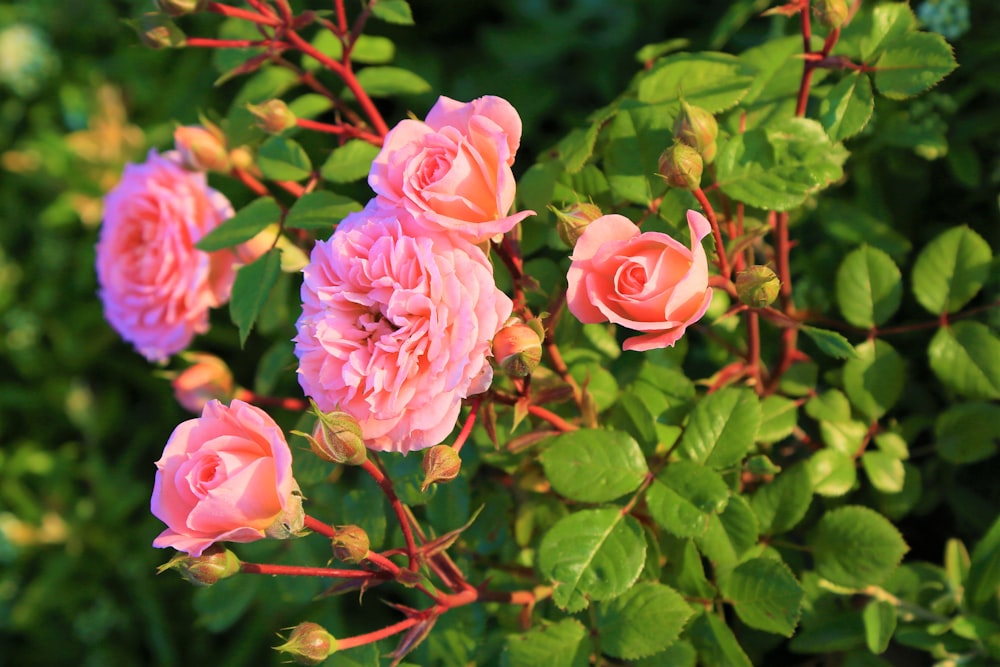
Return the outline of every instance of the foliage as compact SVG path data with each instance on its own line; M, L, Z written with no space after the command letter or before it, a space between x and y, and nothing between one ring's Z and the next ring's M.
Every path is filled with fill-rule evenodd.
M279 664L272 633L306 620L321 624L342 644L326 664L585 664L780 665L815 655L825 664L989 664L1000 659L1000 528L991 465L996 463L1000 360L997 311L997 153L995 16L973 24L966 34L934 27L931 10L865 0L842 28L831 28L789 6L751 0L715 4L726 11L579 1L567 9L527 1L454 9L450 3L364 2L351 58L321 25L300 29L309 41L283 53L293 67L262 61L260 48L226 48L221 41L262 38L245 16L193 15L176 19L189 49L146 51L116 21L151 9L90 2L86 21L49 3L0 8L0 25L31 25L50 39L0 104L4 177L0 198L0 378L0 628L0 664ZM452 439L463 459L460 476L423 488L420 455L381 455L372 470L330 464L311 455L304 437L289 436L314 531L355 523L367 532L373 555L366 568L383 576L262 577L244 573L193 592L174 576L151 577L165 557L147 546L161 527L147 514L152 465L172 427L183 418L168 387L101 322L91 265L99 202L126 161L140 160L146 145L167 145L174 122L218 124L231 148L246 148L254 166L211 178L237 205L238 214L199 243L203 250L233 247L278 221L291 243L240 269L231 302L195 346L230 361L244 397L257 397L287 431L310 432L314 420L301 409L292 346L299 280L288 247L304 249L372 195L363 184L387 119L427 109L439 93L466 99L491 92L508 97L525 121L518 163L518 209L538 212L492 248L496 277L527 321L537 316L545 328L544 358L528 379L497 376L489 393L468 401ZM712 244L714 300L707 315L672 349L622 352L628 332L606 324L581 324L562 306L570 249L556 232L557 210L583 202L682 239L686 209L702 210L717 222ZM718 118L718 151L694 190L669 187L658 174L660 153L671 143L682 100ZM321 535L233 546L243 563L325 566L331 546ZM769 264L782 282L773 306L742 305L733 282L739 270ZM247 106L281 97L301 122L268 136ZM313 75L329 93L299 85ZM405 534L413 525L420 558Z

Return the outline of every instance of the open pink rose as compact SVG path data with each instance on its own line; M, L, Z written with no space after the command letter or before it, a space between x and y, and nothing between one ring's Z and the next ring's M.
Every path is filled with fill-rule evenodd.
M301 509L298 487L292 475L292 456L281 429L263 410L235 398L228 407L215 399L207 403L201 417L184 421L174 429L159 460L151 502L151 512L168 526L153 542L154 547L171 547L196 557L215 542L249 542L263 538L270 528L288 514Z
M382 148L373 162L369 176L369 184L383 202L404 208L414 214L417 223L432 231L445 231L474 243L482 242L497 234L508 231L533 212L529 211L508 215L515 196L515 182L511 169L520 141L522 126L516 110L504 98L485 96L466 103L441 96L423 122L410 119L401 121L386 137Z
M568 275L567 307L583 323L594 323L608 321L644 333L625 341L623 349L640 351L671 346L682 336L688 326L703 316L711 300L712 290L708 286L707 258L700 242L711 230L709 222L698 212L687 211L692 247L688 249L666 234L654 232L641 233L636 225L622 215L605 215L591 222L575 245Z
M448 436L458 417L462 399L486 390L493 378L488 359L491 340L513 310L511 300L496 288L489 260L477 246L440 234L413 235L414 219L402 209L382 209L376 198L362 211L345 217L330 240L315 244L301 290L303 310L298 320L295 352L299 359L299 384L323 411L342 410L359 420L366 445L372 449L404 453L437 445Z
M105 319L149 361L160 361L186 348L195 335L208 329L208 311L228 300L235 275L233 254L228 251L208 253L195 249L193 244L233 214L232 206L222 194L207 186L205 175L184 169L173 154L160 155L151 149L145 163L126 165L121 182L106 196L104 218L96 251L96 265Z

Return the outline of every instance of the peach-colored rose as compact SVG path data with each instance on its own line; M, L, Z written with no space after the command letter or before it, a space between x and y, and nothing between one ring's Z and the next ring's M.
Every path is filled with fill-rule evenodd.
M376 198L362 211L345 217L329 240L315 244L302 286L303 311L298 321L295 352L299 359L299 382L323 412L338 409L358 419L367 447L378 450L405 452L437 445L452 432L463 399L488 389L493 376L488 360L491 340L510 314L513 304L495 285L489 260L478 247L442 234L415 234L413 217L401 209L383 209Z
M711 231L709 222L698 212L687 211L692 247L688 249L666 234L655 232L641 233L636 225L622 215L606 215L591 222L575 245L568 275L567 307L583 323L593 323L609 321L643 333L624 342L623 349L640 351L671 346L682 336L688 326L703 316L711 300L712 290L708 286L707 258L700 241Z
M261 409L237 399L228 407L215 399L207 403L201 417L184 421L174 429L159 460L151 502L151 512L168 526L153 542L154 547L171 547L196 557L215 542L249 542L264 538L269 529L296 510L301 511L298 487L292 475L292 456L280 427Z
M466 103L441 96L423 122L410 119L401 121L386 137L382 148L370 167L369 184L384 203L402 207L414 214L417 223L432 231L445 231L474 243L482 242L497 234L508 231L534 211L527 211L508 216L515 197L515 182L511 169L520 141L522 126L516 110L504 98L485 96Z
M233 253L227 250L209 253L195 249L194 244L223 221L233 215L233 208L224 196L207 185L205 175L184 169L174 154L161 155L151 149L144 164L127 164L121 182L106 196L104 218L96 251L96 265L105 319L149 361L160 361L185 348L195 335L208 330L208 311L227 302L235 276Z

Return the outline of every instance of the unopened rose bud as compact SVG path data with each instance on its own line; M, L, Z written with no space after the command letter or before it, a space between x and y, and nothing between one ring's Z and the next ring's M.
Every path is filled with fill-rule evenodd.
M175 147L180 154L184 166L194 171L211 171L221 173L228 173L231 168L231 164L224 140L220 134L201 126L181 126L174 131L174 141Z
M755 308L765 308L775 301L780 291L780 281L775 273L767 266L752 266L738 274L735 283L738 297L742 303Z
M288 653L294 662L303 665L319 665L337 651L337 639L318 624L309 622L304 622L295 626L285 643L274 649L284 653Z
M240 570L241 563L234 553L220 544L214 544L203 551L201 556L195 557L179 554L158 569L158 573L170 569L175 569L187 581L197 586L211 586L220 580L237 574Z
M184 46L187 38L184 34L168 16L160 13L151 12L142 14L137 21L129 22L138 33L140 38L146 46L154 49L167 48L178 48Z
M251 104L247 105L248 110L258 119L257 126L269 134L277 135L296 125L297 118L290 110L285 102L279 99L272 99L259 105Z
M252 169L254 165L254 156L251 150L245 146L240 146L229 151L229 159L233 167L244 171L248 171Z
M681 99L681 109L675 121L674 130L675 139L696 149L701 156L704 164L709 164L713 161L717 151L716 141L718 134L718 125L714 116L704 109L690 104Z
M492 342L493 355L502 369L511 377L524 377L530 374L538 365L542 356L542 337L530 325L519 322L515 322L504 327L495 336Z
M596 205L589 203L577 203L564 210L560 210L553 207L549 207L557 217L557 231L560 237L568 246L573 247L588 225L594 220L602 216L602 212Z
M155 0L158 8L163 12L174 17L202 11L206 4L206 0Z
M694 190L699 188L704 164L703 159L699 152L694 148L678 141L674 143L661 154L659 161L659 173L669 185L683 189Z
M346 563L359 563L367 558L370 548L370 542L367 534L361 527L354 525L338 526L332 541L332 550L335 558Z
M348 465L362 465L367 459L367 452L360 425L356 419L347 413L339 411L323 412L313 402L313 408L319 420L312 436L306 436L314 453L326 461Z
M425 452L422 464L425 478L420 490L425 491L431 484L450 481L457 477L461 468L461 460L459 454L451 446L442 444L433 447Z
M814 15L819 23L825 27L830 29L839 28L846 22L849 14L848 4L846 0L815 0L812 6Z
M294 487L286 501L284 509L265 531L265 535L269 538L282 540L295 538L300 536L304 528L305 520L305 514L303 506L303 497L297 482L293 479Z
M270 225L249 240L234 247L233 251L238 261L244 265L251 264L262 256L275 246L280 233L280 226L276 223Z
M226 364L216 356L203 353L192 352L181 354L182 359L190 365L171 379L171 383L176 400L184 409L200 415L206 403L214 398L227 403L233 396L235 387L232 373Z

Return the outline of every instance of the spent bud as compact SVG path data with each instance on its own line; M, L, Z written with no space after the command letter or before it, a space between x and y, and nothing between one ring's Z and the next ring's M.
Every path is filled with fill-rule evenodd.
M461 460L459 454L449 445L442 444L433 447L425 452L422 464L425 478L420 490L425 491L431 484L451 481L457 477L461 469Z
M694 190L699 188L704 165L703 157L696 149L678 141L676 141L662 153L659 159L659 173L669 185L683 189Z
M780 281L775 273L766 266L757 265L752 266L738 274L735 282L737 294L742 303L755 308L763 308L773 304L780 291Z
M319 624L308 622L303 622L294 627L286 642L274 649L289 654L294 662L303 665L319 665L337 651L337 640Z

